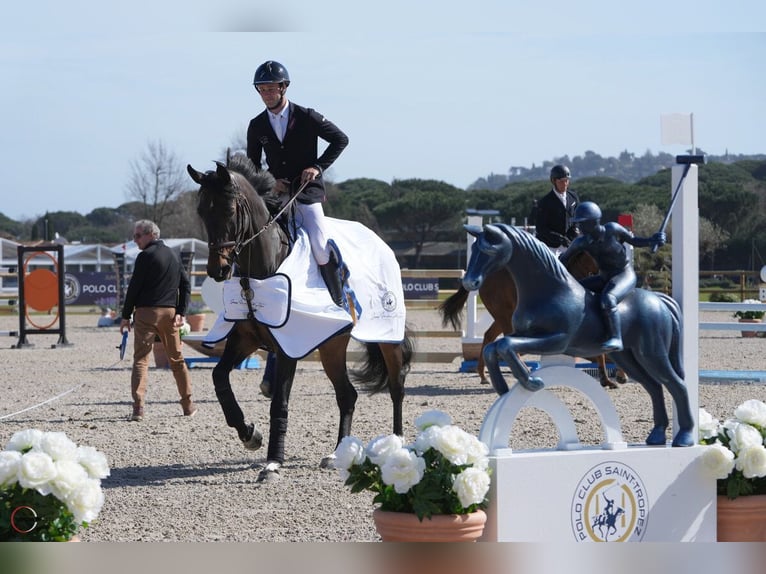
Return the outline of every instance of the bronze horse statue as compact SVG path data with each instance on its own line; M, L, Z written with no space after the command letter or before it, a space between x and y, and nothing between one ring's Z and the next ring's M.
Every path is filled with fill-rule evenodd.
M236 153L226 164L218 162L215 170L204 173L187 166L188 175L199 185L197 213L205 225L209 242L207 274L217 282L229 279L235 269L237 277L259 279L272 277L291 250L291 238L270 212L279 210L280 198L273 193L274 179L268 172L258 172L248 157ZM248 423L235 397L230 381L230 371L258 349L273 351L276 355L276 372L271 388L270 419L266 464L259 476L258 481L277 479L284 460L284 446L288 417L288 403L298 361L282 351L267 326L251 318L236 322L227 339L224 350L212 374L216 394L228 425L236 430L245 448L256 451L262 445L262 435L253 423ZM343 437L349 435L358 394L351 382L351 377L373 393L388 388L393 405L393 433L403 435L402 410L405 380L412 358L412 340L406 332L401 342L365 343L361 346L367 357L361 368L350 373L347 367L347 350L350 340L350 329L346 329L328 339L318 347L323 369L333 385L340 416L336 447ZM322 466L332 465L332 454L322 460Z
M531 373L518 356L525 353L593 356L600 353L600 346L606 336L597 296L583 287L544 244L523 230L502 224L490 224L483 227L468 225L464 228L476 238L462 283L466 290L479 290L485 278L500 268L506 268L511 275L518 290L518 303L513 315L514 333L489 344L484 348L484 356L493 386L500 395L508 392L508 386L500 369L500 359L505 361L518 381L528 390L536 391L544 387L543 380ZM664 445L669 421L663 395L663 385L674 401L679 429L672 441L672 446L691 446L695 444L694 421L684 380L681 347L681 310L673 299L663 294L636 288L618 305L624 349L609 354L610 359L644 387L652 400L654 426L645 441L650 445Z
M479 289L479 295L493 321L484 333L476 369L482 384L489 383L485 376L485 365L483 357L483 348L502 334L507 335L513 334L512 316L517 304L518 294L512 276L505 268L500 268L486 277ZM462 314L470 292L460 285L457 291L440 304L439 311L442 317L442 324L446 327L449 323L456 330L461 329ZM615 376L616 382L609 377L605 356L602 354L588 359L598 365L599 380L602 387L614 389L628 381L623 369L617 368ZM578 280L598 272L598 267L594 259L588 254L584 252L574 257L567 268Z

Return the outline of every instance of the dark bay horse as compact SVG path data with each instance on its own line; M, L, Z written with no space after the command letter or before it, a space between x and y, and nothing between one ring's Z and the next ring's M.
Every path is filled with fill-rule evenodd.
M463 282L467 290L479 290L485 278L500 268L506 268L515 282L518 293L518 302L513 317L514 334L490 343L484 350L484 356L493 386L500 395L509 389L499 367L500 360L504 360L520 383L531 392L541 389L544 383L539 377L533 376L519 358L519 353L564 354L571 356L593 356L600 353L600 345L606 337L598 299L575 279L544 244L525 231L501 223L483 226L464 226L476 238ZM695 444L694 424L684 379L681 350L681 313L678 304L666 295L637 288L619 304L624 350L608 354L610 358L647 391L652 401L654 425L646 440L648 445L664 445L669 421L663 397L663 385L674 400L679 429L672 442L673 446L691 446Z
M263 279L273 276L290 251L291 242L286 232L272 217L267 202L276 207L280 200L270 193L274 185L274 178L266 172L257 172L252 162L243 154L231 156L227 166L217 161L217 170L202 173L187 165L187 170L193 180L200 185L197 212L206 227L209 243L207 274L217 282L229 279L235 266L239 277ZM259 481L277 479L284 460L284 446L288 416L288 403L298 361L282 351L267 327L253 319L236 322L227 339L224 351L212 374L216 394L228 425L236 430L245 447L251 450L261 448L262 436L253 423L248 424L232 390L229 377L232 369L259 348L276 352L276 374L271 386L270 421L266 466L259 475ZM365 343L366 360L360 369L352 372L353 379L373 392L388 388L393 404L393 432L402 436L402 408L405 378L412 358L412 341L406 333L400 343ZM353 415L358 394L351 382L346 360L350 335L349 330L343 330L318 347L323 369L333 385L340 414L337 442L350 433ZM322 466L330 466L333 457L329 456L322 460Z
M485 377L485 365L483 357L483 348L502 334L509 335L513 334L512 316L517 304L517 293L516 286L510 273L504 268L500 268L486 277L479 289L479 295L493 321L484 334L476 370L482 383L488 383ZM440 304L439 309L444 327L450 323L455 330L461 330L462 314L470 292L461 285L456 292ZM568 269L576 279L580 279L598 272L598 267L594 259L587 253L582 252L571 259ZM617 384L609 376L605 356L602 354L589 359L598 364L599 380L604 388L618 388L617 383L623 384L628 381L625 374L619 367L615 376Z

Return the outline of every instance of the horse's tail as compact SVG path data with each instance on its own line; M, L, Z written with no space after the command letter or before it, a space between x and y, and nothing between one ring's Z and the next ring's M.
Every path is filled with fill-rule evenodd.
M462 326L462 314L470 292L461 285L457 291L440 304L438 308L439 312L442 317L442 326L447 327L448 323L452 325L453 329L460 330Z
M350 371L351 376L367 390L374 394L387 388L390 384L389 375L381 348L379 343L364 343L366 358L361 367ZM400 345L402 352L402 364L399 376L402 381L409 371L414 353L414 345L411 331L406 328L404 338Z
M664 304L669 311L672 318L673 330L669 352L669 356L673 369L682 380L686 378L681 360L682 356L681 349L681 329L682 317L680 307L675 299L661 292L654 292Z

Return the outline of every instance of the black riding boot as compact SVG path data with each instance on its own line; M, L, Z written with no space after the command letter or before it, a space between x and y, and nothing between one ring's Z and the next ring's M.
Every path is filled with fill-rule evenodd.
M606 321L606 328L608 336L608 339L602 344L601 349L606 352L621 351L623 348L623 344L621 336L621 330L620 319L616 308L611 308L609 309L604 309L604 313Z
M339 268L336 257L334 252L331 252L328 264L318 266L321 275L327 287L333 301L338 306L343 307L344 297L343 288L339 272Z

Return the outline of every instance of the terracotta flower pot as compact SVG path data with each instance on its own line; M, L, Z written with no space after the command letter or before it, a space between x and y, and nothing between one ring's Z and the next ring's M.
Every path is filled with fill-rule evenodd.
M742 337L750 338L757 337L758 332L754 331L742 331ZM744 323L759 323L762 321L759 319L752 319L740 318L737 322Z
M717 541L722 542L731 542L766 541L766 495L739 496L734 501L724 496L717 496Z
M468 514L460 515L435 515L430 518L424 518L422 523L415 514L384 511L377 509L372 513L376 528L384 542L474 542L482 535L487 517L485 512L481 510Z
M198 313L196 314L187 315L185 318L190 327L191 332L198 332L203 331L205 323L205 313Z

